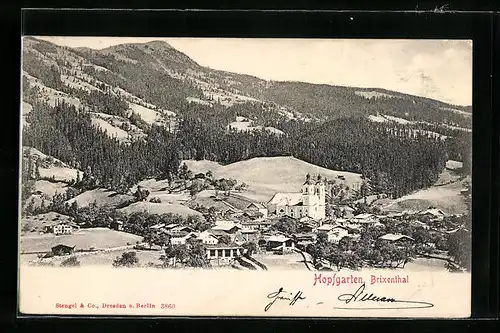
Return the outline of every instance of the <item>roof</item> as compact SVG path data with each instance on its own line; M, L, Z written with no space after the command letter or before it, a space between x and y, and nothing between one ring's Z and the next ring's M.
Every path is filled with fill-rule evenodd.
M442 216L446 215L445 214L442 210L436 208L432 208L424 211L420 212L421 215L429 214L433 215L437 217Z
M391 234L387 234L380 237L379 238L379 239L391 241L396 241L402 239L408 239L413 241L414 239L411 237L404 235Z
M317 230L324 231L328 231L333 229L334 227L334 225L332 224L325 224L317 228Z
M299 238L316 238L316 234L312 233L312 232L308 233L297 233L293 235L294 237L298 239Z
M246 207L247 209L251 207L252 206L254 206L259 209L264 209L266 208L264 204L260 203L253 202L251 203Z
M163 223L159 223L161 224L156 224L150 227L152 229L159 229L165 226L165 224Z
M244 214L251 217L262 216L263 216L263 213L258 211L253 211L249 210L251 211L246 211Z
M241 233L247 233L245 234L253 233L257 233L258 231L254 229L243 229L242 228Z
M72 249L76 246L73 246L73 247L61 244L59 244L57 245L52 247L51 249Z
M278 242L284 242L292 239L281 235L273 235L268 238L267 241Z
M300 202L302 202L302 193L298 192L289 192L287 193L277 193L272 197L268 203L270 204L283 205L287 205L291 206L296 205Z
M248 221L241 221L240 224L245 225L271 225L275 223L275 221L267 220L252 220Z
M313 177L311 177L307 179L306 180L303 184L304 185L313 185L317 183L311 178Z
M197 234L193 232L186 234L182 236L178 235L180 236L172 236L173 239L186 238L193 237L193 236L197 237Z
M167 229L171 229L175 227L179 226L179 224L173 223L169 224L164 227Z
M228 244L224 244L218 243L220 244L207 244L204 246L208 249L240 249L243 248L239 245L234 243Z
M171 232L178 232L186 230L184 229L192 230L190 231L194 230L194 229L188 226L177 226L179 227L175 227L171 229Z
M202 231L204 232L199 233L197 237L200 239L206 239L211 237L217 239L219 238L214 234L212 232L206 231Z
M240 195L234 194L236 193L232 193L228 196L223 196L222 199L227 204L237 210L242 211L248 207L253 201L247 198Z
M366 219L370 218L374 216L373 214L365 213L361 214L359 214L353 217L355 219Z
M214 230L228 231L234 228L238 228L241 229L242 227L236 224L232 224L234 225L218 225L211 228L211 230L212 230L216 231Z

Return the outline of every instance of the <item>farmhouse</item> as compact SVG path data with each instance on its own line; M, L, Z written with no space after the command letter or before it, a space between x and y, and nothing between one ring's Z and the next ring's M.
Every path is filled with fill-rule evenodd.
M257 230L249 229L242 229L240 232L242 237L245 242L254 242L258 241L259 235L258 231Z
M200 233L197 238L202 241L203 244L207 244L214 245L219 243L218 238L212 233L208 231L204 231Z
M115 220L110 223L110 228L118 231L122 231L123 229L123 221L117 220Z
M308 174L300 192L282 193L276 193L269 201L267 205L268 211L279 216L283 216L287 215L293 218L299 218L307 216L317 220L325 218L325 185L321 176L319 175L316 181L312 180L309 174Z
M248 229L259 230L261 231L266 230L275 223L276 222L274 222L270 220L252 220L248 221L241 221L241 225L243 229Z
M336 243L336 244L344 237L348 235L348 228L338 225L337 225L329 231L327 233L328 238L327 239L329 242Z
M266 247L267 250L281 250L285 251L294 249L295 247L295 241L292 239L288 237L281 235L274 235L267 238Z
M74 231L73 230L78 228L78 225L74 223L69 222L67 223L63 223L52 226L52 230L55 235L59 235L70 234Z
M230 263L236 257L240 256L242 252L242 247L236 244L217 244L213 245L207 245L206 248L207 258L212 265L226 265Z
M170 240L172 245L179 245L186 244L187 240L193 238L197 238L197 237L196 233L192 232L182 237L174 237Z
M421 212L420 211L418 215L422 217L427 217L431 219L443 219L446 215L442 210L434 208L431 208Z
M217 225L210 230L216 231L221 231L228 234L233 234L242 229L242 227L238 225L233 223L234 224L224 225Z
M268 210L266 206L264 204L260 203L256 203L252 202L246 208L245 213L251 215L260 215L260 217L265 218L266 218L268 214ZM256 213L260 213L261 214L256 214Z

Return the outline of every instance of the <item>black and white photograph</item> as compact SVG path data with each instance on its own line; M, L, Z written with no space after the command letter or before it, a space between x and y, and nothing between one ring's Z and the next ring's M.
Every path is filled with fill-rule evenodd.
M25 314L90 315L340 317L469 317L471 280L472 48L471 40L356 39L101 37L23 36L22 41L22 85L19 224L20 311ZM457 296L451 288L464 292Z

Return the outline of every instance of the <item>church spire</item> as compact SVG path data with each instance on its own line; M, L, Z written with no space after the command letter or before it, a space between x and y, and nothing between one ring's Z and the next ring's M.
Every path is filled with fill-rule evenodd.
M306 181L305 181L304 185L313 185L314 183L309 173L307 173L306 177Z

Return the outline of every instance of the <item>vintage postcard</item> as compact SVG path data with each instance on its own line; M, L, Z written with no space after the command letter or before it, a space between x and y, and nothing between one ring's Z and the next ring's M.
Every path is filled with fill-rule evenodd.
M466 318L471 314L471 275L472 41L466 40L156 38L23 36L22 44L22 83L19 228L19 315L157 316L306 317L405 317Z

